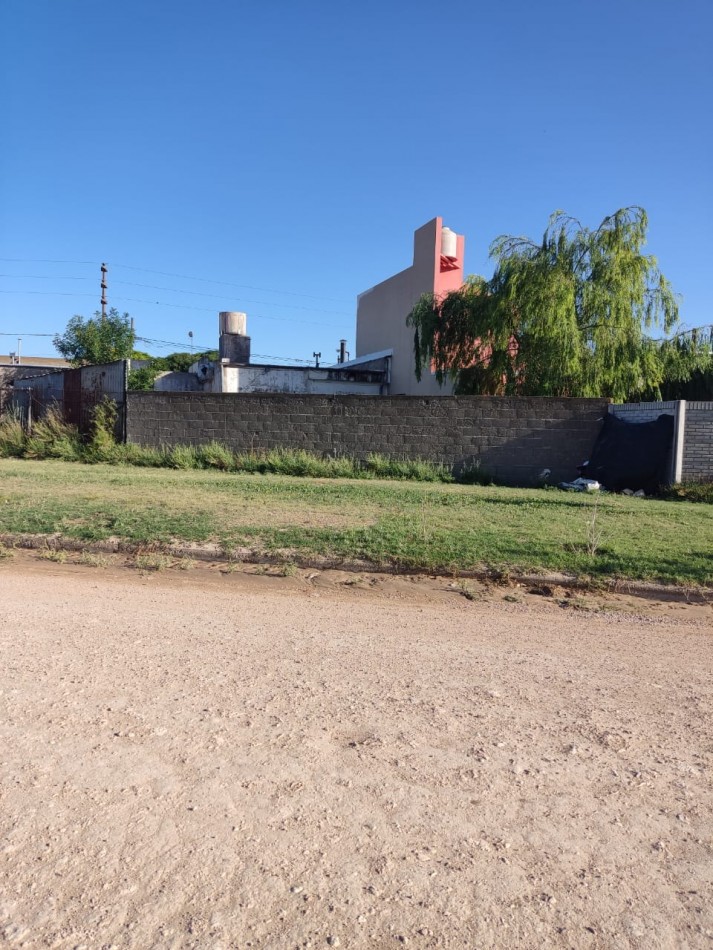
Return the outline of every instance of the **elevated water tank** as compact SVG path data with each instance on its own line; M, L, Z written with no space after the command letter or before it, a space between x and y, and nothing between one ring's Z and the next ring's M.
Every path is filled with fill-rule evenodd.
M453 260L457 259L457 234L448 227L443 227L441 234L441 254Z
M225 311L219 313L219 328L220 334L227 333L231 334L246 335L247 329L247 316L245 312Z

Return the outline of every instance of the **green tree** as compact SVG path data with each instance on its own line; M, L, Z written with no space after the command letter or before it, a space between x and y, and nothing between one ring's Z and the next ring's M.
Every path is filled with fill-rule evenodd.
M69 321L63 334L56 335L53 340L54 347L74 366L105 363L131 357L134 350L135 334L131 326L131 320L127 313L121 315L115 308L111 309L104 319L99 311L95 312L94 317L88 318L78 315L73 316Z
M149 359L149 365L132 370L129 374L128 388L132 390L152 390L158 374L165 371L180 372L187 372L190 366L203 357L213 360L219 360L219 351L207 351L203 353L175 352L163 357L144 357Z
M641 253L646 240L647 216L642 207L619 209L592 231L561 211L552 215L541 242L522 237L501 236L491 244L490 255L497 265L492 278L470 277L463 287L440 298L424 294L406 319L414 329L415 370L419 380L424 366L432 366L441 385L450 378L459 393L571 396L608 396L618 401L643 393L657 393L669 370L688 377L705 360L707 349L695 335L674 334L679 316L677 299L653 257ZM655 339L653 331L663 332L663 339Z

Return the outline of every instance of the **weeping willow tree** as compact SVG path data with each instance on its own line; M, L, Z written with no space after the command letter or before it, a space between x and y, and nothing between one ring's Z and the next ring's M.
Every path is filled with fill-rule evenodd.
M553 214L540 244L523 237L500 236L491 244L490 255L497 265L491 280L471 276L463 287L440 298L424 294L406 319L414 329L415 369L419 380L424 367L432 367L440 384L451 378L458 393L572 396L609 396L618 401L642 393L656 393L672 366L680 376L692 373L708 353L702 339L675 333L679 318L677 299L653 257L641 253L646 240L647 216L641 207L619 209L593 231L562 212Z

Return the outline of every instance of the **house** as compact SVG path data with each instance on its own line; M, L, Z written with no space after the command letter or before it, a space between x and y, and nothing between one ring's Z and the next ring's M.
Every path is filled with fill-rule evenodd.
M304 366L252 363L250 356L251 342L247 332L247 317L245 313L229 311L219 313L219 360L203 357L190 366L188 372L169 372L159 375L154 383L154 389L160 391L190 391L214 393L285 393L327 395L386 395L389 390L390 353L372 354L363 360L343 361L333 366Z
M9 402L14 381L29 377L35 377L49 374L59 369L69 368L69 363L62 358L30 357L24 356L20 359L15 352L7 355L0 355L0 413Z
M411 266L358 295L356 344L357 362L386 349L391 353L391 394L422 395L451 395L454 389L449 382L439 387L434 374L424 373L420 382L416 379L414 366L413 329L407 326L406 318L422 294L431 293L440 296L462 287L465 238L444 226L442 217L436 217L414 232L413 262Z
M425 373L420 381L414 376L413 331L406 324L407 315L423 293L445 294L462 286L465 238L444 226L442 218L436 217L415 232L412 265L358 296L355 359L346 360L343 346L339 362L332 366L287 366L251 362L246 313L222 311L219 315L219 360L200 359L184 373L168 372L157 377L153 389L160 391L200 391L214 393L248 393L269 392L326 395L364 394L451 395L453 390L451 383L439 386L433 374Z

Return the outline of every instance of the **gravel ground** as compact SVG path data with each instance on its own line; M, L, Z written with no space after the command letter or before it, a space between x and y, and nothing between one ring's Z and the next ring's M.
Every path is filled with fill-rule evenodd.
M0 944L7 947L106 948L498 947L675 948L713 946L711 763L713 752L710 608L620 603L618 610L566 610L546 600L484 590L471 601L441 580L351 578L305 571L287 579L199 570L153 573L52 564L24 554L0 563L2 670L0 678Z

